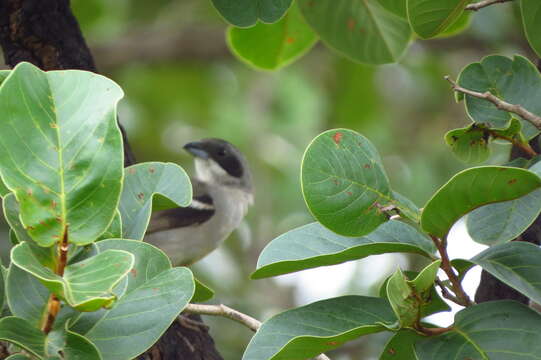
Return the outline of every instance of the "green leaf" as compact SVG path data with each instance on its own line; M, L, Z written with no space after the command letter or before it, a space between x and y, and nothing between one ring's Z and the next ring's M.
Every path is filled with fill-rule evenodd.
M379 208L393 203L394 199L378 153L371 143L363 136L351 130L345 129L335 129L326 131L316 137L306 149L301 166L301 182L304 199L310 211L317 220L326 227L340 235L349 236L361 236L369 233L387 220L387 216Z
M506 127L501 129L497 128L491 128L489 124L479 123L474 123L464 128L456 129L449 131L445 136L446 143L452 148L454 154L461 160L468 163L480 163L486 161L490 155L490 151L489 144L491 139L504 137L509 138L515 137L521 131L521 124L519 120L512 118Z
M189 178L183 169L179 166L173 163L148 162L133 165L125 169L125 175L124 184L119 209L122 217L123 237L129 239L142 240L149 223L151 212L153 208L153 199L157 194L171 200L164 205L161 205L159 209L162 210L167 207L184 206L188 206L192 199L192 195L191 184Z
M0 126L0 173L5 184L15 195L20 205L22 223L34 240L42 246L50 246L59 241L69 223L69 242L80 245L92 242L107 229L115 213L120 195L123 165L121 136L116 120L116 105L124 93L113 81L94 73L76 70L43 72L33 65L24 62L17 65L0 87L0 113L5 114Z
M240 27L249 27L253 25L259 20L265 23L273 23L279 20L287 11L291 4L292 0L212 0L213 4L226 21L235 26Z
M13 263L20 268L30 273L36 277L52 292L66 300L68 304L79 311L95 311L102 307L111 306L115 299L112 289L132 268L134 261L133 255L129 252L118 250L109 250L77 263L66 266L63 277L56 274L50 269L41 264L29 244L24 242L13 248L11 255Z
M128 282L126 291L116 302L114 307L94 316L95 313L85 313L74 323L73 330L83 335L96 345L105 360L123 360L132 359L153 345L183 309L194 295L194 280L191 271L186 268L172 268L169 259L161 250L147 243L131 240L119 239L115 240L104 240L96 243L101 252L115 250L129 251L135 258L135 264L128 277Z
M2 83L8 76L11 72L11 70L0 70L0 86Z
M530 359L540 359L541 347L541 334L533 329L541 328L541 317L539 313L522 304L512 301L492 301L479 304L463 309L455 315L453 330L442 335L429 338L415 344L415 351L418 360L450 359L493 360Z
M414 296L415 292L410 285L406 277L399 268L389 279L386 289L387 297L394 312L399 321L400 327L411 327L416 321L420 319L420 307L421 305Z
M0 320L0 340L4 340L24 349L33 355L41 359L45 356L45 334L39 329L33 326L27 321L21 318L10 316L11 317L6 317Z
M393 204L395 205L404 217L408 218L416 223L419 223L421 214L421 212L417 205L407 198L399 193L394 191L392 192L394 199Z
M438 38L444 38L448 37L455 36L463 32L468 28L472 21L472 11L464 11L458 19L442 32L435 37Z
M427 39L435 36L443 32L461 16L466 6L471 0L407 0L407 8L409 21L414 32L422 38Z
M425 317L433 314L446 311L450 311L451 309L447 303L443 300L433 284L430 289L430 291L426 291L422 305L421 303L420 313L421 317ZM379 296L383 298L387 299L387 285L392 275L383 282L379 289ZM408 279L415 279L419 274L419 273L411 271L404 271L404 273Z
M120 212L119 213L118 209L108 229L103 233L99 236L97 240L111 239L116 238L121 238L122 236L122 220Z
M541 35L538 30L539 25L541 22L541 3L537 0L520 0L520 4L523 24L525 33L529 43L532 48L536 53L541 58Z
M491 247L482 252L470 260L480 266L485 270L497 278L530 298L537 303L541 303L541 261L541 250L538 246L525 242L512 242Z
M242 358L244 360L267 360L276 359L303 360L317 355L323 352L334 349L346 342L361 336L386 330L385 324L395 323L396 319L387 301L380 298L357 296L345 296L317 302L281 313L264 322L250 342Z
M317 42L317 37L310 27L306 23L299 12L298 7L294 4L285 16L281 20L274 24L269 24L259 23L248 29L244 29L230 26L227 32L227 40L230 50L241 60L257 68L268 70L276 70L291 63L308 51Z
M0 314L3 313L4 307L5 307L6 297L6 279L7 275L5 269L1 263L1 258L0 261Z
M55 331L50 332L47 337L47 356L59 356L65 359L90 360L101 360L102 357L97 348L87 339L84 336L62 328Z
M434 282L441 264L441 260L436 260L427 266L416 276L414 280L411 281L411 284L416 291L421 294L427 292L430 288L434 286Z
M6 187L1 178L0 179L0 198L2 198L10 192L8 188Z
M475 266L475 264L468 260L457 258L452 260L451 259L451 263L452 267L456 269L458 273L458 278L461 282L463 280L466 274L469 270Z
M405 0L378 0L381 5L387 10L401 17L402 18L407 19L407 5L406 7L407 1Z
M473 210L483 205L514 199L526 195L541 186L541 179L534 173L524 169L508 167L488 166L466 169L457 174L435 193L425 206L421 216L421 226L423 230L432 235L443 238L458 219Z
M408 22L403 18L388 10L380 4L381 0L365 0L361 1L351 0L298 0L300 9L308 23L326 44L354 61L371 64L381 64L395 62L399 59L406 49L411 39L411 31Z
M394 252L400 252L417 253L431 258L436 250L432 241L411 226L399 221L392 220L383 224L371 233L363 237L346 237L335 234L317 223L312 223L290 231L276 238L265 247L258 260L257 269L252 275L252 279L257 279L289 273L315 267L332 265L363 258L372 255Z
M426 338L426 336L421 335L414 331L409 329L402 329L397 332L393 336L387 343L379 359L380 360L417 360L414 351L413 345L418 341Z
M541 115L541 104L538 100L541 96L541 76L535 66L526 58L516 55L512 59L502 56L489 56L484 58L479 62L470 64L463 69L458 78L458 84L465 88L480 92L490 91L494 95L511 104L519 104L534 114ZM513 115L505 111L498 110L493 104L485 100L465 95L465 103L468 114L474 122L487 123L492 127L499 128L505 128ZM540 132L529 122L521 119L523 135L529 140Z
M29 273L11 264L8 271L6 279L6 299L10 310L12 314L29 322L35 327L40 327L46 307L49 295L49 292L45 286L40 283L38 279L33 276Z
M541 211L541 188L515 200L483 206L471 212L466 219L466 224L468 232L474 241L488 245L493 245L507 242L517 237L525 231L535 220ZM529 170L541 176L541 163L535 163Z
M215 293L214 292L214 291L207 286L201 282L199 280L195 279L195 291L193 296L190 302L195 303L205 302L213 298Z
M6 358L6 360L32 360L32 358L26 356L26 355L19 353L15 354L13 354Z

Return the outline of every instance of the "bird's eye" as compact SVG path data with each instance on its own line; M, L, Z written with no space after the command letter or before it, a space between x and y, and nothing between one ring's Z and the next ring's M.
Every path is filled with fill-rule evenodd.
M226 156L227 154L226 150L222 148L218 150L218 155L221 156Z

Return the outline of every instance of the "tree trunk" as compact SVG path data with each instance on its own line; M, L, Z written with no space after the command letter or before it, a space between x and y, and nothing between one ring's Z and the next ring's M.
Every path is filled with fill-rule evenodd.
M44 70L79 69L97 72L93 58L85 42L76 19L71 11L69 0L0 0L0 43L4 56L5 63L11 67L22 61L30 62ZM146 353L140 356L139 359L166 360L172 359L195 360L223 360L215 348L213 340L204 326L184 326L175 321L158 342ZM120 125L124 141L125 165L134 164L135 160L124 130ZM201 321L196 315L195 320Z

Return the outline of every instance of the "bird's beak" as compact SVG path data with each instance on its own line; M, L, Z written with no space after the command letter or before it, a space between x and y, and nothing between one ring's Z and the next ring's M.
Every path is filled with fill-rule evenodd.
M195 142L190 142L183 146L184 149L191 154L196 157L198 157L204 159L208 159L209 155L205 148L204 144L201 142L197 141Z

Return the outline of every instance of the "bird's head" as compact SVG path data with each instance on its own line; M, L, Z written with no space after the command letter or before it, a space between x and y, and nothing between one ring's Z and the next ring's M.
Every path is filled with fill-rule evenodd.
M230 143L224 140L215 138L208 138L188 143L184 147L185 150L194 156L196 175L198 179L204 182L220 185L234 186L252 192L252 176L246 160L242 153L234 146Z

